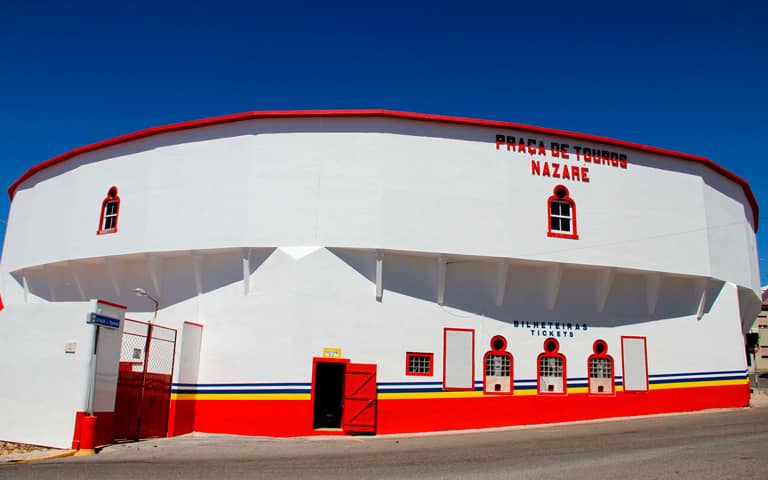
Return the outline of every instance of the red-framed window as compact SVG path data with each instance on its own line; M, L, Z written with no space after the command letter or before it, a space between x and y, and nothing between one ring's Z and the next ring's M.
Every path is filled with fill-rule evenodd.
M116 186L112 186L108 191L106 196L102 202L99 224L99 228L96 234L103 234L116 233L118 230L118 220L120 204L120 198L118 195L118 190Z
M564 355L559 353L559 342L554 338L549 338L544 341L544 352L538 355L537 360L537 390L539 394L548 394L563 395L567 393L567 361Z
M590 394L602 395L603 394L614 394L615 390L614 367L614 360L608 353L608 347L606 341L599 339L593 343L593 354L588 357L588 389Z
M490 342L490 351L486 352L483 359L484 371L484 394L509 394L514 392L514 361L513 357L507 350L507 341L503 336L497 335L492 338Z
M434 372L434 353L416 352L406 352L406 370L405 374L408 376L433 376Z
M575 239L579 239L577 228L576 205L575 201L571 198L568 189L563 185L557 185L553 191L553 195L548 198L547 205L548 236L558 238Z

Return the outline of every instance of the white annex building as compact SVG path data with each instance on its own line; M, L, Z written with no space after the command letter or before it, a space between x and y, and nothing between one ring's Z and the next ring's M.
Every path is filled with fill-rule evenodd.
M253 112L152 128L77 149L31 168L8 189L12 200L0 271L0 361L0 440L76 447L84 415L95 414L98 442L200 431L279 436L323 434L417 432L553 422L747 405L749 400L744 335L761 306L755 235L759 208L747 182L705 158L601 137L503 122L379 110Z

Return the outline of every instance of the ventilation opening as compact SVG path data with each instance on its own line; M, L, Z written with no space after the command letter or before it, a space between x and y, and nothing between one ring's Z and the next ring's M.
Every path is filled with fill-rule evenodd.
M601 355L605 353L607 349L607 347L605 343L601 341L597 341L594 345L594 352L599 355Z

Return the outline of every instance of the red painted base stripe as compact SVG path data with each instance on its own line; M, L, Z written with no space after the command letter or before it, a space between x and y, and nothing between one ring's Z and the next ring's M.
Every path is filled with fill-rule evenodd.
M377 433L408 433L553 423L604 418L694 411L715 408L733 408L749 406L749 385L735 385L656 390L642 393L619 392L614 395L596 396L585 394L573 394L558 396L514 396L492 395L463 398L378 399ZM192 431L284 437L334 433L325 430L317 431L312 429L312 401L302 400L172 400L169 435L178 435Z
M80 440L82 427L81 426L81 421L84 416L87 415L87 412L81 411L76 412L74 429L72 445L71 450L79 450L80 446Z

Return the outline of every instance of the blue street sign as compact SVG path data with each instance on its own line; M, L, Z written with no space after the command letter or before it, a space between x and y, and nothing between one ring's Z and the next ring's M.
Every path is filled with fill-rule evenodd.
M118 319L102 315L95 313L91 313L87 321L88 324L92 324L109 328L113 328L117 329L120 328L120 320Z

